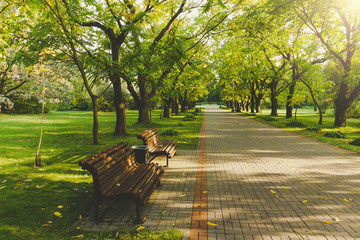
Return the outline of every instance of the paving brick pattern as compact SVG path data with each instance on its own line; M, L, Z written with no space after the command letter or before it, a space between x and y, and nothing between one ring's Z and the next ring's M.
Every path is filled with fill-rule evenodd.
M208 220L207 213L207 179L206 146L206 119L204 116L203 124L200 137L199 148L200 150L199 155L197 175L195 192L193 208L192 213L192 219L190 233L190 240L207 240L207 218Z
M208 239L360 239L360 156L352 153L324 144L301 137L237 115L220 110L212 109L207 112L206 138L207 160L208 221L218 224L218 226L208 226Z
M218 109L206 109L206 139L207 213L208 221L218 225L207 227L207 239L334 239L360 239L360 159L359 155L283 131L244 117ZM162 180L162 184L152 195L146 207L142 208L142 214L148 218L143 225L147 230L156 231L176 229L184 232L184 239L189 239L191 226L199 158L199 151L180 150L171 161ZM116 203L108 212L103 222L99 224L93 223L91 215L84 216L78 225L93 230L112 230L136 228L132 221L136 216L133 202L126 201ZM166 159L160 159L160 163L164 164Z

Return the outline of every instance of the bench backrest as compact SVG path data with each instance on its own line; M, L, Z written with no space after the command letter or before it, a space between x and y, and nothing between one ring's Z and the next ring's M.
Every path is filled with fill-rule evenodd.
M144 131L137 135L137 137L143 141L144 145L146 145L149 147L149 151L152 152L152 150L156 148L159 144L163 144L162 143L160 139L160 135L157 129L153 128L151 128Z
M94 186L95 194L98 198L105 194L107 190L112 189L120 177L139 164L135 161L135 153L130 144L126 143L120 143L103 151L85 159L78 163L84 169L88 170L92 174Z

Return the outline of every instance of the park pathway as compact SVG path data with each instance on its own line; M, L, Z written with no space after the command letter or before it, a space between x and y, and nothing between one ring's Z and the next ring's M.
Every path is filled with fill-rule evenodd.
M162 181L162 185L152 195L147 206L142 211L147 220L142 226L151 231L178 230L184 232L183 239L315 239L360 239L360 159L359 155L287 132L224 110L208 107L205 111L205 119L198 151L178 150L178 154L171 160ZM134 204L128 201L113 208L101 224L94 224L90 215L81 221L79 226L93 230L114 230L138 227L131 222L134 217Z
M360 157L350 152L308 139L219 109L206 109L206 116L207 202L207 217L209 222L218 226L208 226L207 233L208 239L360 239Z

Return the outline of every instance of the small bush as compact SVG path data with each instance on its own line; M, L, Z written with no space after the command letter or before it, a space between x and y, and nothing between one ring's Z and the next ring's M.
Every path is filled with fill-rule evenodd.
M176 131L169 129L171 130L167 130L161 133L161 135L166 136L177 136L178 135L178 131Z
M262 120L269 121L278 121L276 119L270 116L257 116L257 118L264 119Z
M360 138L357 138L353 140L350 142L351 145L360 146Z
M72 109L72 105L68 102L60 102L62 103L58 104L57 109L57 111L71 111Z
M201 113L201 109L197 108L196 107L195 112L200 113Z
M286 126L291 127L297 127L302 128L306 127L306 125L299 121L292 121L287 123L286 122Z
M115 108L113 104L113 98L110 96L101 96L98 100L97 105L98 103L98 111L103 112L114 112L115 110Z
M335 132L326 132L324 135L324 136L334 138L341 138L346 139L347 137L345 134L340 132L341 131L337 131Z
M178 126L184 126L184 124L180 122L179 121Z
M183 121L191 121L195 119L195 116L191 114L187 115L183 118Z
M4 110L4 113L21 114L38 114L42 112L42 104L37 98L33 97L31 97L27 99L23 97L19 96L11 96L11 100L14 104L13 108L8 110ZM51 110L49 104L46 104L44 110L45 113L47 113Z
M317 127L307 127L309 128L305 128L307 129L305 130L312 131L316 132L321 131L321 128Z
M74 99L73 104L73 110L88 111L90 111L92 109L92 105L89 99L81 98L79 99Z
M347 117L350 118L356 118L356 119L360 118L360 106L357 106L357 107L350 109L347 111Z
M192 115L197 116L198 113L196 112L191 112Z
M246 116L256 116L256 114L254 113L244 113L241 115Z

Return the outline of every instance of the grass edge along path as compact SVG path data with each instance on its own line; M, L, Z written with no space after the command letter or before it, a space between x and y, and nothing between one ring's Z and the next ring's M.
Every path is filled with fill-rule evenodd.
M152 111L153 124L145 125L137 124L137 111L128 110L127 117L128 136L113 136L113 129L115 122L114 113L99 113L100 126L99 133L100 145L92 145L92 119L91 112L52 112L45 115L43 144L41 150L43 166L38 168L33 166L38 142L40 121L40 115L0 115L0 217L0 239L70 239L74 237L88 239L128 239L124 236L131 235L131 239L179 239L178 233L147 233L143 230L138 235L135 230L123 234L121 229L117 233L90 233L77 228L74 224L93 204L93 188L91 176L78 166L78 162L84 158L119 142L128 142L133 145L138 145L142 144L141 140L137 139L135 135L143 130L152 127L157 128L160 132L177 133L177 135L162 136L163 140L172 139L179 143L179 149L196 149L198 145L203 113L199 113L191 121L183 121L183 118L193 112L182 113L169 119L159 119L160 110Z
M284 110L279 110L279 116L275 117L269 115L269 111L264 110L262 114L248 113L246 112L238 113L239 115L247 117L284 130L305 137L340 148L348 150L355 153L360 154L360 146L351 145L350 142L360 136L360 119L347 119L347 127L333 127L333 113L329 112L323 116L323 125L318 125L318 114L311 109L308 108L300 109L300 111L295 121L294 117L286 120ZM325 133L336 133L337 131L346 135L346 138L335 138L327 137ZM303 126L295 126L299 124L303 124Z

